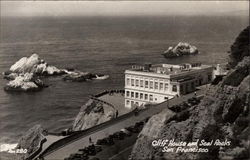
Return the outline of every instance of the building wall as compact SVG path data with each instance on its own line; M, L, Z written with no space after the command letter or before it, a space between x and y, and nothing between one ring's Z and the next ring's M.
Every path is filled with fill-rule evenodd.
M160 103L169 99L173 97L172 95L162 94L157 93L153 92L141 91L143 90L126 89L125 92L125 107L131 108L134 105L132 104L136 104L136 106L139 106L144 105L150 103L154 104L155 103Z
M170 84L169 75L164 78L161 74L161 77L157 77L157 75L153 77L151 72L151 75L146 72L145 73L144 75L130 74L125 74L125 106L129 108L131 108L131 101L135 103L137 103L138 106L143 105L147 103L160 103L164 101L168 98L172 98L175 95L179 93L175 92L172 91L172 85ZM148 99L145 99L145 95L147 95ZM141 93L143 96L143 98L140 98ZM131 96L131 95L133 91L134 96ZM135 97L137 93L139 97ZM127 95L127 93L128 92L131 94ZM151 101L150 97L152 97Z
M198 86L203 85L211 82L213 69L212 67L207 67L209 68L205 68L193 70L190 71L172 75L167 75L149 72L135 71L125 70L125 106L131 109L131 102L137 105L137 106L144 105L147 103L160 103L174 97L174 96L179 95L186 94L195 91L197 85ZM189 80L181 82L175 80L182 78L186 78L187 76L194 77L194 79ZM149 95L147 99L145 99L145 95Z

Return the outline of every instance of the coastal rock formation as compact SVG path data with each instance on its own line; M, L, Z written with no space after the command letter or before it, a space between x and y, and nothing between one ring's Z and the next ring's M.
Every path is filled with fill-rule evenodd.
M14 80L9 81L4 88L6 92L7 91L37 91L47 86L39 79L38 78L34 78L33 73L26 73L24 74L20 74L14 78Z
M72 128L73 131L77 131L86 129L102 123L104 122L112 119L115 118L115 114L114 110L106 106L101 102L91 99L86 103L86 104L81 107L80 111L74 121Z
M136 144L133 151L132 158L137 159L149 159L153 154L154 150L152 150L152 141L158 138L161 133L161 131L165 124L171 119L175 116L175 113L168 109L165 109L160 113L151 117L147 123L145 125L143 129L140 133L137 140ZM134 153L135 151L136 153L136 154Z
M230 73L217 85L212 86L208 88L204 97L199 104L188 109L188 114L186 114L185 118L178 119L178 116L175 116L165 123L162 123L161 119L160 119L153 123L162 124L162 127L156 127L151 122L154 117L151 118L145 126L132 150L131 159L141 159L142 156L145 159L164 159L168 160L195 159L249 159L249 142L248 138L249 128L249 120L250 86L250 56L244 56L241 61L235 61L238 65L231 69ZM162 152L162 147L153 147L151 144L153 139L166 139L170 140L173 139L177 142L183 141L188 142L194 142L198 139L200 144L201 140L205 140L207 142L214 140L213 145L217 139L221 142L223 142L228 145L221 147L214 145L203 147L208 149L208 153L177 152ZM163 111L158 116L169 116L169 113ZM154 130L150 132L144 132L148 130ZM190 147L185 146L184 149L188 149Z
M19 60L13 65L11 66L9 71L3 73L5 79L10 80L6 85L4 88L5 91L25 91L23 92L30 91L38 91L45 87L47 87L41 79L39 79L39 76L43 76L58 75L63 74L66 72L63 70L61 70L53 66L48 65L47 63L36 54L33 54L29 57L24 57Z
M95 78L97 77L93 74L88 72L74 71L72 72L68 72L68 74L63 77L63 80L66 81L81 82L94 79Z
M53 66L48 65L47 63L36 54L33 54L29 57L24 57L22 58L13 65L10 68L10 73L32 73L38 75L56 75L65 73L64 71L57 68Z
M64 81L82 82L90 80L97 79L103 80L109 78L109 76L107 75L98 74L94 74L89 72L83 72L76 70L72 69L71 71L67 70L64 71L67 73L63 78Z
M19 159L24 159L32 153L36 151L40 146L41 142L45 140L45 135L44 137L45 130L39 125L35 125L35 126L28 130L20 139L16 148L17 149L27 149L27 153L25 154L21 154L21 158Z
M73 81L80 82L95 79L104 79L108 78L108 75L104 75L94 74L87 72L76 71L73 69L58 69L57 67L49 65L42 59L36 54L33 54L29 57L24 57L19 60L13 65L10 68L10 70L3 73L4 78L11 81L3 88L7 91L38 91L45 87L47 87L40 78L41 77L52 76L57 75L61 75L65 74L65 75L62 80L69 81Z
M196 47L191 45L187 43L180 42L174 47L170 46L166 51L165 50L163 56L166 58L180 57L184 55L194 55L199 53L197 48Z

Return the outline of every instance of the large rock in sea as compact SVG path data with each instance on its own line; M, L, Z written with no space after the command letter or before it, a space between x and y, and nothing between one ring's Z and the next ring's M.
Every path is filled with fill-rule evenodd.
M11 66L9 71L3 73L5 79L10 80L6 85L5 88L4 86L5 91L38 91L45 87L47 87L39 77L40 76L46 76L57 75L66 74L65 70L61 70L57 68L54 66L49 65L42 59L36 54L33 54L29 57L24 57L19 60L13 65Z
M31 73L39 75L56 75L65 73L64 71L57 68L53 66L48 65L47 63L36 54L33 54L29 57L24 57L22 58L13 65L10 68L10 72L13 73Z
M19 156L21 155L21 158L19 159L24 159L28 157L28 156L36 151L44 141L46 141L45 135L43 135L47 132L40 126L42 125L36 125L30 129L20 138L17 146L16 149L26 149L27 151L27 153L26 154L19 154Z
M24 57L19 60L13 65L10 67L9 71L4 72L3 74L4 78L11 81L5 86L5 90L8 91L34 91L41 90L41 88L46 87L47 87L42 81L39 77L44 77L49 76L66 74L63 78L63 80L68 81L72 81L81 82L94 79L106 79L109 77L108 75L94 74L87 72L82 72L77 70L71 69L58 69L57 67L49 65L42 59L36 54L33 54L29 57ZM32 80L28 80L25 78L28 74L32 74Z
M175 47L170 46L165 52L164 50L164 54L163 54L165 58L169 58L178 57L185 55L194 55L199 53L197 48L196 47L191 45L188 43L179 42Z
M148 123L146 124L133 148L131 155L131 159L157 159L175 160L192 159L216 159L220 160L243 159L249 159L249 124L250 120L249 116L250 98L250 56L245 56L239 61L233 61L237 63L236 67L232 68L229 74L218 84L213 86L213 85L208 88L204 97L199 104L188 109L188 116L183 119L177 119L178 116L175 116L164 124L161 119L159 119L153 123L161 124L161 127L155 127L155 125L151 123L155 116L149 119ZM227 146L221 147L214 145L202 148L208 148L208 153L177 152L162 152L162 147L153 147L151 144L153 139L165 139L169 140L173 139L177 142L183 141L188 142L195 142L197 139L201 141L202 140L209 141L218 139L225 144L230 144ZM169 116L169 113L162 111L159 116ZM246 46L238 45L244 48ZM182 148L188 149L187 146ZM144 132L148 130L151 132Z
M77 131L86 129L102 123L112 119L115 118L115 111L111 108L106 106L105 107L103 103L92 99L90 99L86 104L81 107L80 111L74 121L72 128L73 131Z
M5 91L38 91L47 86L39 79L34 77L33 73L26 73L24 74L19 74L15 79L8 82L5 87L4 86Z

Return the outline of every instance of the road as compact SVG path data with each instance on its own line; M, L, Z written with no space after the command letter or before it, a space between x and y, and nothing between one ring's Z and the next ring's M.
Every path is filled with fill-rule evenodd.
M132 115L120 121L115 121L111 124L95 131L88 133L87 133L78 139L76 140L72 140L71 142L64 145L57 149L47 153L44 155L44 159L47 160L61 160L67 157L69 157L70 154L75 153L79 150L77 149L83 148L89 145L89 136L90 138L90 135L92 140L95 144L98 139L100 139L104 138L113 133L119 131L124 128L133 125L137 122L144 120L146 118L156 114L167 108L168 105L174 105L179 104L184 101L194 96L194 92L180 97L176 97L160 104L153 106L147 109L142 111L136 116ZM203 90L199 90L198 92L197 90L197 95L199 95L203 94Z

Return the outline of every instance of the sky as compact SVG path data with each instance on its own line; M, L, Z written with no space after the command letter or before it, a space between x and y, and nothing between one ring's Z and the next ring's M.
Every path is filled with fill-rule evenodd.
M249 1L0 1L1 9L1 16L118 16L143 15L249 15Z

